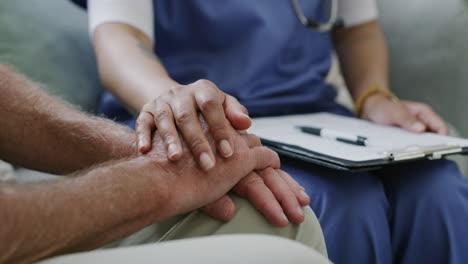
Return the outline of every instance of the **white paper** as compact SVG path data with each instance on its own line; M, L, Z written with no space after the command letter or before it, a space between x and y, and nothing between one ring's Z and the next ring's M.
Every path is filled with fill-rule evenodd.
M299 115L261 118L255 118L249 132L262 138L277 142L298 146L311 151L342 159L356 162L373 160L386 158L391 153L400 152L406 149L411 150L415 150L422 149L426 147L442 145L458 145L462 147L468 146L468 140L460 138L439 135L432 133L415 134L396 127L383 126L363 120L335 115L327 113L319 113L315 114ZM310 126L331 129L365 137L368 138L368 146L359 146L340 142L304 133L297 129L296 126Z

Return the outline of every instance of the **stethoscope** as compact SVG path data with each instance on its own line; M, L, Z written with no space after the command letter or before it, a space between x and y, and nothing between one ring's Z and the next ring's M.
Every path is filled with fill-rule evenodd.
M291 1L295 14L302 24L309 28L319 32L326 32L330 31L335 28L339 27L343 27L343 21L338 19L338 0L330 0L331 2L329 17L328 22L322 23L316 20L307 18L302 11L300 5L297 0L291 0Z

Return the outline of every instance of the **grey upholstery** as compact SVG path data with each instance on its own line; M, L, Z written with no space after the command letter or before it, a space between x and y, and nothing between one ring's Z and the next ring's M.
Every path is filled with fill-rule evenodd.
M408 99L419 100L429 103L447 120L457 128L464 137L468 136L468 9L468 1L460 0L378 0L379 5L381 24L390 48L391 62L391 76L392 88L398 96Z
M86 13L66 0L7 0L0 2L0 62L9 65L18 72L39 83L48 91L59 96L89 112L94 112L99 98L103 91L98 78L94 56L88 34ZM21 168L16 170L17 181L22 182L49 179L51 175ZM0 170L10 170L9 166L0 162Z
M98 78L94 57L88 35L87 26L87 19L85 13L66 0L7 0L0 2L0 62L9 65L17 71L23 73L29 78L43 84L44 88L89 111L94 111L98 99L102 91Z

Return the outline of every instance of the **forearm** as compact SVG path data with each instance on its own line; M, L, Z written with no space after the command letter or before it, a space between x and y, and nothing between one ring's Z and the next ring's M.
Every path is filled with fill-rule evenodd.
M93 40L95 51L97 55L99 74L104 84L119 100L125 104L128 109L134 113L138 113L145 104L174 86L178 84L170 78L164 67L159 60L153 53L153 49L151 41L140 31L128 25L119 23L106 23L97 27L93 35Z
M91 165L114 159L118 159L130 156L136 152L134 145L134 135L130 130L109 121L89 116L74 109L57 99L46 94L38 86L15 74L4 66L0 66L0 114L0 156L9 162L29 168L61 174L85 168Z
M86 175L57 182L34 185L8 185L0 186L0 217L2 221L0 229L0 263L6 263L31 262L49 256L86 250L94 249L132 233L162 218L167 197L164 184L160 170L156 170L151 173L140 173L156 168L143 157L132 160L93 170Z
M334 32L333 37L335 46L345 80L352 97L356 100L365 89L373 85L377 85L382 89L389 89L388 78L388 51L384 37L380 29L377 21L373 21L368 23L348 28L338 30Z

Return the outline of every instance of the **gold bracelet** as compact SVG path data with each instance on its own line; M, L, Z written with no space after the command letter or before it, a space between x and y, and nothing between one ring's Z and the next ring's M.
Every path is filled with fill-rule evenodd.
M367 99L371 96L377 94L381 94L390 100L394 101L398 101L398 98L391 92L387 90L382 89L379 85L373 84L375 85L370 86L361 93L355 102L355 108L356 114L359 118L361 116L364 104Z

